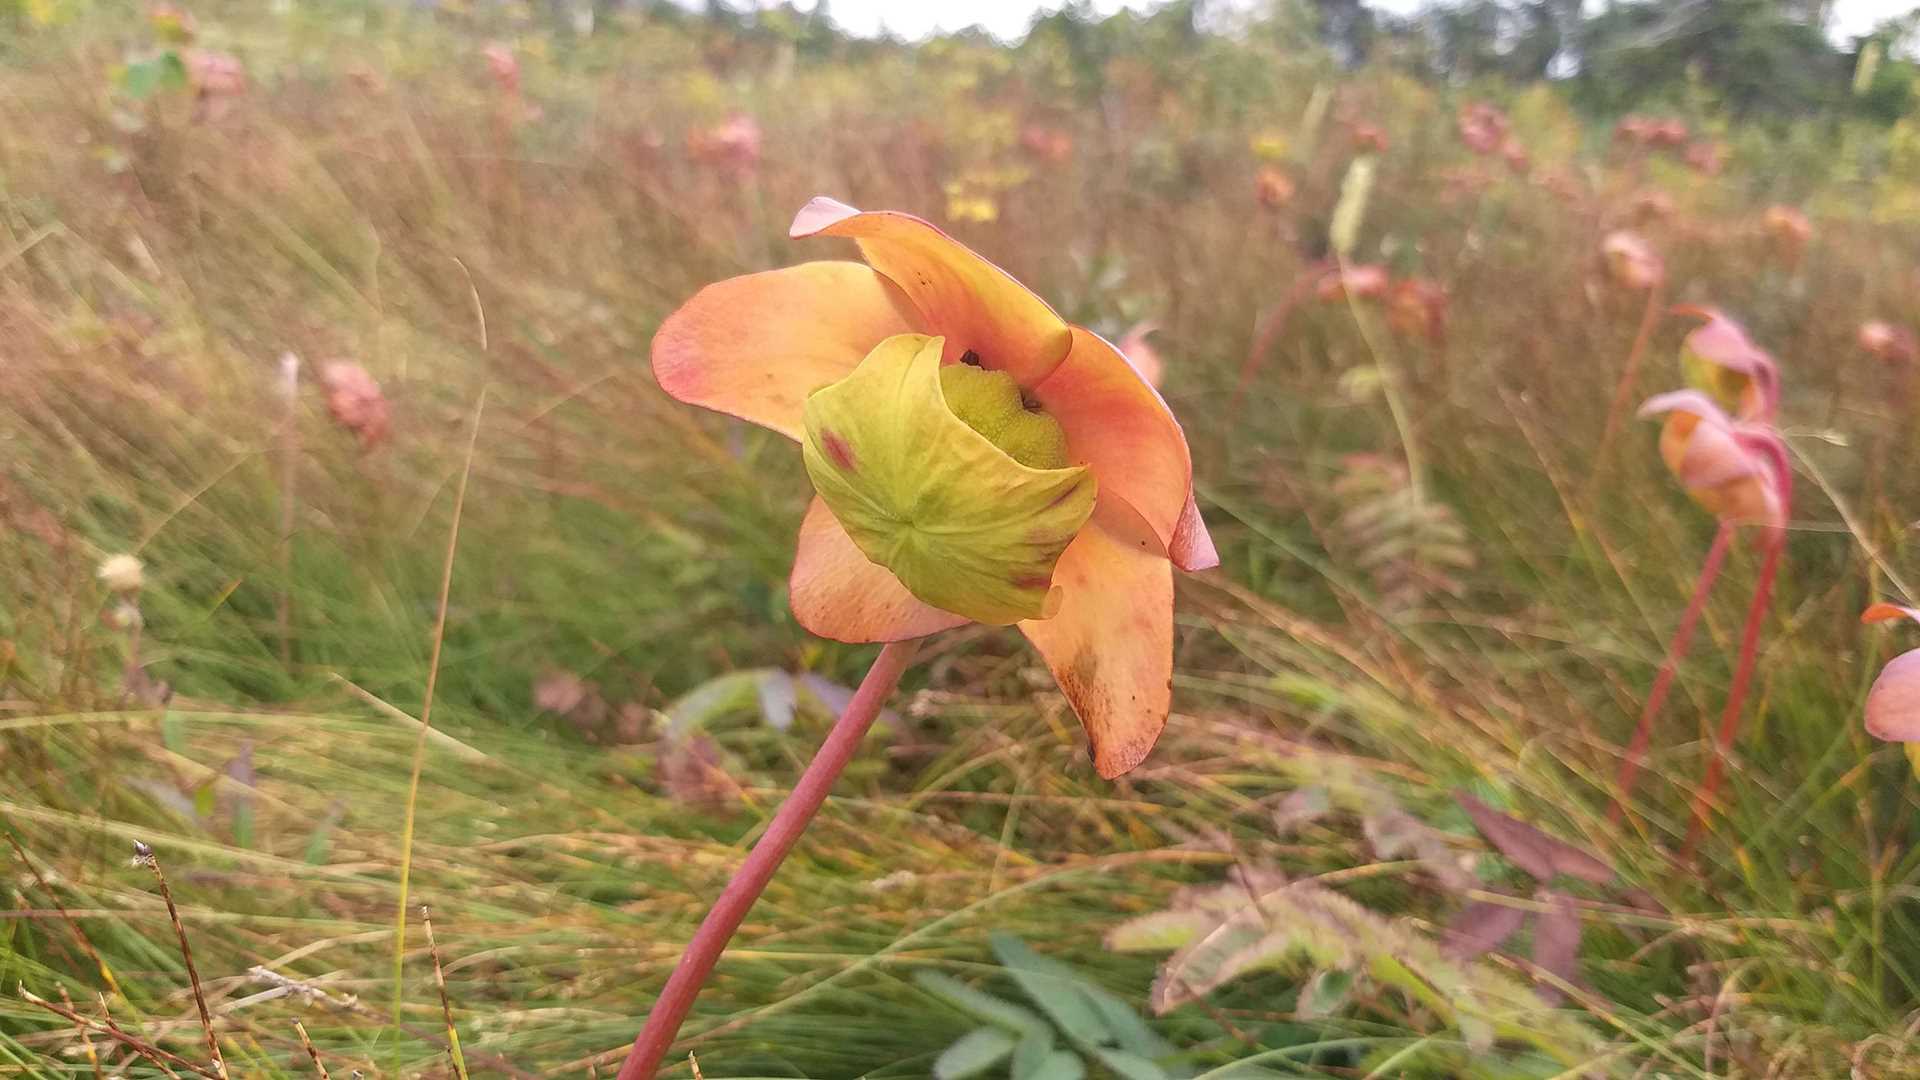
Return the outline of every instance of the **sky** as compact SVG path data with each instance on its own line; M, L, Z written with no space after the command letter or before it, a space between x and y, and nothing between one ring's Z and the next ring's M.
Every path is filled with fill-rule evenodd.
M918 38L931 33L960 30L978 23L1000 38L1013 39L1021 36L1036 13L1061 7L1059 0L829 0L832 17L844 30L861 35L874 35L885 29L907 38ZM1913 10L1917 0L1834 0L1829 33L1838 43L1868 31L1880 21ZM1094 0L1094 8L1104 14L1121 8L1144 9L1154 6L1153 0ZM1372 0L1373 5L1392 12L1408 12L1421 5L1422 0ZM811 7L807 0L799 0L798 7Z

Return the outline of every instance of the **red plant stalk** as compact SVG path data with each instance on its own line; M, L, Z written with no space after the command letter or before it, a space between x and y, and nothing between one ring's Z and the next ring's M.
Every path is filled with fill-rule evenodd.
M1239 373L1234 394L1229 404L1229 418L1236 418L1264 359L1278 341L1292 312L1318 284L1323 276L1338 264L1331 260L1322 260L1307 267L1284 297L1256 323L1256 334Z
M1763 562L1744 626L1736 669L1717 733L1713 756L1709 759L1705 778L1694 803L1692 820L1682 858L1690 858L1703 834L1709 809L1713 804L1724 774L1725 760L1738 733L1745 699L1757 660L1759 634L1768 610L1786 535L1784 529L1771 529L1767 538Z
M1609 449L1617 434L1637 382L1638 371L1653 331L1658 322L1662 289L1658 283L1648 287L1643 313L1609 408L1603 433L1595 459L1596 471L1604 469Z
M1723 567L1737 530L1736 524L1723 521L1719 526L1701 569L1688 604L1669 644L1666 656L1653 684L1619 770L1616 783L1618 794L1609 814L1610 822L1618 823L1623 818L1647 751L1654 723L1670 692L1680 664L1688 652L1711 589Z
M884 645L853 697L786 800L705 917L654 1004L618 1076L620 1080L651 1080L701 989L733 934L824 802L914 656L917 643L911 640Z

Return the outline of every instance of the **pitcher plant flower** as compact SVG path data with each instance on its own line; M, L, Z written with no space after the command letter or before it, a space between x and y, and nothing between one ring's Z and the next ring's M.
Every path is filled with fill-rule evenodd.
M1886 663L1869 691L1865 708L1865 728L1872 737L1885 741L1903 743L1909 760L1916 772L1920 774L1920 647L1902 653ZM1903 618L1920 624L1920 609L1877 601L1861 614L1861 623L1870 624Z
M1386 318L1389 328L1401 337L1424 341L1436 347L1445 341L1450 296L1444 286L1427 278L1413 277L1394 282L1386 299Z
M1296 184L1285 171L1275 166L1264 166L1257 173L1255 179L1255 197L1262 207L1272 210L1284 208L1293 201L1296 191Z
M1017 626L1040 653L1086 730L1095 769L1112 779L1143 760L1164 726L1171 699L1173 570L1217 566L1217 555L1195 503L1185 434L1162 399L1121 352L1089 330L1069 324L1007 273L921 218L898 212L867 212L817 197L795 216L790 235L852 238L867 261L817 261L718 282L700 291L663 322L652 344L653 369L662 389L682 401L745 419L797 440L816 494L800 530L789 586L790 608L804 629L835 641L889 643L824 746L696 934L635 1044L622 1078L650 1077L727 940L819 806L923 636L970 623Z
M1768 206L1763 215L1762 225L1770 246L1790 268L1798 263L1811 239L1813 230L1811 223L1805 214L1797 208L1781 204Z
M1681 367L1689 385L1710 395L1724 409L1742 421L1770 422L1778 411L1780 396L1778 366L1770 354L1753 341L1743 326L1714 307L1683 306L1675 308L1673 313L1703 320L1682 342Z
M1916 359L1917 350L1915 337L1910 331L1893 325L1885 320L1873 319L1862 323L1857 332L1856 338L1858 346L1865 352L1883 363L1894 366L1912 363Z
M1693 501L1719 518L1719 527L1625 753L1618 776L1618 794L1611 815L1616 821L1623 815L1649 743L1653 725L1668 696L1679 664L1683 661L1708 598L1740 526L1758 526L1761 530L1762 561L1743 627L1740 649L1706 774L1695 801L1687 848L1689 853L1698 840L1724 772L1724 761L1738 732L1744 701L1757 658L1759 637L1783 551L1792 494L1792 480L1785 443L1769 423L1733 420L1706 392L1681 390L1658 395L1642 405L1642 417L1662 416L1659 455Z
M1601 254L1610 277L1621 287L1644 294L1641 317L1610 403L1595 461L1597 471L1609 460L1608 452L1623 420L1627 404L1631 401L1644 355L1658 321L1666 277L1664 262L1649 242L1638 234L1627 230L1615 230L1602 239Z

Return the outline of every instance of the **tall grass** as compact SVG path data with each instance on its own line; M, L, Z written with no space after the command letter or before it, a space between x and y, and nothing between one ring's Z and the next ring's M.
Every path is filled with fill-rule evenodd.
M1913 773L1857 721L1884 644L1853 624L1864 600L1900 592L1920 480L1896 465L1913 445L1901 382L1852 347L1862 317L1920 321L1909 284L1920 234L1830 212L1798 267L1773 259L1756 230L1777 183L1754 153L1711 183L1609 160L1603 136L1536 95L1512 104L1537 161L1531 180L1487 170L1453 142L1449 102L1382 72L1331 82L1315 61L1246 48L1203 65L1174 52L1112 59L1100 102L1076 101L1060 57L960 42L813 59L775 41L655 23L587 38L368 8L364 21L235 5L202 13L202 40L245 58L253 85L225 117L207 122L179 95L134 103L111 91L111 70L146 31L115 6L16 39L0 82L0 825L20 842L0 889L0 1069L33 1078L92 1074L74 1026L13 995L15 985L115 1021L185 1055L202 1038L178 949L133 840L161 853L234 1075L314 1075L296 1020L333 1074L452 1073L425 935L393 926L402 901L430 906L458 1042L473 1073L583 1075L624 1046L702 912L827 727L811 710L784 732L739 709L708 720L728 783L710 799L660 781L670 741L657 716L640 742L600 746L534 705L533 684L553 670L591 680L610 703L657 711L724 671L771 664L851 682L871 652L808 640L784 609L786 560L808 488L787 443L671 404L646 373L646 342L661 315L709 279L842 251L786 242L785 216L815 192L942 217L946 183L970 169L1018 169L992 220L951 226L1079 320L1112 331L1153 316L1225 568L1182 583L1175 718L1146 767L1111 786L1091 774L1073 717L1014 634L972 629L943 637L727 955L687 1029L705 1076L918 1076L972 1022L915 987L916 970L992 980L985 935L1013 929L1130 1000L1144 1001L1150 963L1102 951L1101 930L1240 865L1273 865L1429 927L1458 907L1416 860L1377 858L1351 805L1283 836L1273 808L1300 787L1364 783L1475 848L1448 792L1465 786L1614 862L1641 902L1584 902L1586 991L1568 1006L1604 1041L1593 1074L1900 1075L1920 1067L1904 1038L1920 1000ZM1681 205L1646 231L1668 258L1674 300L1725 306L1783 359L1786 431L1806 479L1743 736L1695 867L1675 861L1757 560L1735 550L1623 826L1605 820L1621 753L1714 526L1661 473L1648 432L1624 428L1601 480L1589 486L1610 395L1642 310L1601 280L1597 242L1653 186ZM1453 299L1444 343L1363 336L1344 303L1297 311L1241 409L1230 407L1255 324L1315 261L1357 119L1383 124L1390 140L1355 258L1437 279ZM1362 378L1377 348L1393 348L1426 487L1469 536L1474 566L1412 608L1384 602L1333 492L1349 454L1396 453L1401 431ZM1157 1022L1200 1068L1294 1047L1293 1067L1334 1075L1438 1037L1433 1014L1383 992L1330 1019L1296 1017L1297 973L1251 978ZM395 405L394 437L370 452L330 422L310 378L287 441L276 358L364 363ZM684 137L740 107L767 132L759 168L743 177L692 161ZM1297 201L1278 213L1253 201L1252 137L1287 131ZM113 623L95 563L123 551L147 562L138 638ZM475 400L485 386L443 635L433 625ZM1074 136L1068 163L1023 158L1014 133L1037 118ZM492 33L518 46L524 95L506 95L478 56ZM1678 325L1654 330L1641 385L1670 387ZM1317 86L1337 102L1316 137L1298 123ZM1836 180L1809 202L1843 208L1861 189ZM431 737L418 722L438 649ZM424 746L417 803L407 795L414 746Z

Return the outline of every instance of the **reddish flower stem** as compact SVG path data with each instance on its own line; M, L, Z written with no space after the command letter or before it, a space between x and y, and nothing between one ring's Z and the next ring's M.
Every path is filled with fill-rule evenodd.
M1608 458L1608 451L1617 434L1637 381L1639 367L1659 317L1662 290L1659 284L1648 286L1642 317L1609 408L1603 433L1595 459L1596 471L1604 469Z
M1229 418L1237 418L1264 359L1278 341L1292 312L1337 264L1330 260L1322 260L1308 266L1281 300L1257 322L1255 337L1243 362L1229 406Z
M762 835L707 914L653 1006L621 1070L618 1080L651 1080L697 996L730 939L822 805L914 656L916 641L893 642L884 646L834 727Z
M1774 529L1767 536L1763 562L1744 626L1736 669L1717 733L1713 756L1709 759L1705 779L1694 803L1692 820L1682 859L1690 858L1703 834L1709 810L1713 803L1724 774L1725 759L1738 733L1745 699L1757 661L1758 639L1769 608L1774 582L1785 543L1785 530Z
M1666 656L1653 684L1619 770L1617 781L1618 793L1608 819L1616 824L1623 818L1648 747L1654 722L1668 697L1679 666L1687 653L1713 584L1721 571L1738 527L1730 522L1721 522L1701 569L1691 597L1668 647Z

